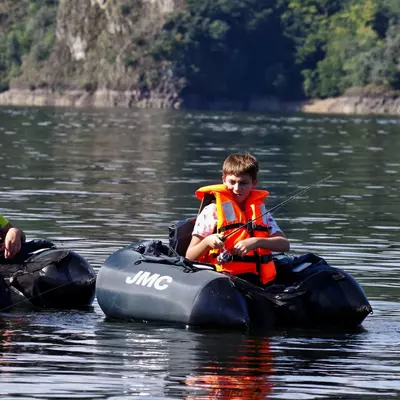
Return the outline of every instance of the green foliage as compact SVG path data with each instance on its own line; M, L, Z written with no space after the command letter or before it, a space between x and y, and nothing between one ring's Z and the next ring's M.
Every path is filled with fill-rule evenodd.
M272 94L281 97L297 97L302 94L310 97L323 97L340 95L353 86L382 85L395 88L399 83L400 54L396 32L391 26L400 27L400 8L398 0L283 0L262 2L253 0L188 0L188 8L171 15L152 49L153 57L157 60L168 60L174 63L176 76L185 78L191 91L208 96L222 96L245 99L250 96Z
M400 89L400 25L393 22L389 26L383 42L381 46L372 49L367 55L369 56L363 65L364 69L368 71L368 83L379 86L384 86L396 90Z
M130 6L126 4L122 4L120 7L120 11L122 15L122 16L126 17L127 16L131 13L131 6Z
M352 4L343 10L333 15L330 19L327 28L328 35L325 40L325 57L316 63L316 71L318 76L314 90L314 93L323 97L335 95L343 93L344 89L353 86L362 86L368 83L368 76L365 69L360 68L366 53L372 49L381 45L378 35L372 28L372 23L376 14L377 9L374 0L366 0L361 4Z
M124 66L128 68L129 67L134 68L138 65L138 61L136 57L132 55L128 55L130 56L126 56L124 60Z
M391 19L395 19L399 22L400 14L400 2L397 0L379 0L378 3L382 12L386 12L390 20Z
M188 0L188 9L171 15L152 50L153 57L158 60L166 60L174 62L176 75L186 79L190 91L207 97L220 96L245 100L253 95L272 94L284 96L290 92L288 79L293 63L291 44L282 34L280 27L280 14L275 5L276 1L240 0Z
M282 15L281 17L285 35L293 41L296 47L296 62L306 67L315 67L315 64L324 57L324 44L328 37L327 27L328 27L330 18L351 0L280 0L279 3L282 7Z
M2 34L0 30L0 84L1 88L6 89L11 79L20 75L22 71L22 65L24 58L30 57L36 62L41 62L47 59L50 54L55 42L56 15L58 4L58 0L21 0L21 1L13 3L7 14L7 18L3 24L5 28Z
M48 32L38 43L33 46L32 45L31 53L35 61L40 62L45 60L48 59L54 45L55 39L55 34L52 32Z
M105 60L106 60L108 64L113 65L116 63L117 57L117 53L115 49L113 48L107 48L105 54Z
M228 24L226 22L218 20L214 20L216 21L211 22L209 26L209 32L210 38L216 41L225 41L230 28Z
M304 79L303 88L306 95L312 97L324 97L340 95L350 88L371 85L383 86L391 88L397 88L399 78L398 73L400 62L400 56L399 39L394 26L399 27L400 8L398 0L348 0L344 1L326 0L282 0L287 7L282 16L285 31L287 36L291 38L296 45L296 61L300 68Z
M21 48L20 43L17 35L13 32L11 32L7 35L0 35L0 86L2 90L6 90L8 87L8 83L11 78L20 75L21 57Z
M20 65L21 63L21 48L19 40L16 34L11 32L8 36L7 41L7 45L6 56L11 65L15 64Z

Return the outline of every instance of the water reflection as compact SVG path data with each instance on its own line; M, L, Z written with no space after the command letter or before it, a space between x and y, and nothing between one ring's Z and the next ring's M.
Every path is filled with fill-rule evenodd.
M113 322L105 324L96 334L99 349L105 347L106 351L97 354L98 373L103 373L110 370L110 365L118 362L123 365L124 391L132 395L147 395L150 389L153 395L187 399L200 398L263 398L273 391L270 379L273 369L273 361L270 351L268 338L252 338L239 333L201 332L179 330L151 325L145 330L134 324L129 332L126 325Z
M226 399L253 399L268 398L273 392L273 385L271 381L271 375L275 373L273 366L273 358L270 350L269 337L253 338L247 336L226 334L222 337L204 336L196 343L194 352L199 360L199 367L187 375L184 381L185 387L182 394L185 399L194 399L200 397ZM172 390L172 394L179 394Z

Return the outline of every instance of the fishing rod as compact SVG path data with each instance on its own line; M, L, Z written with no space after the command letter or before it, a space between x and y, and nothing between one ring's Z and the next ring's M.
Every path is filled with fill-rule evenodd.
M260 215L235 229L222 237L223 242L230 236L253 223L260 218L269 213L272 213L293 200L312 189L320 185L332 177L332 175L330 175L314 183L299 191L290 197L271 208L267 210Z
M253 222L267 214L277 210L286 204L292 201L301 195L307 192L313 188L318 186L332 177L332 175L328 175L328 176L314 183L299 191L290 197L271 208L267 210L260 215L235 229L222 237L221 239L223 242L231 235L246 227L249 227L249 230L253 228ZM232 256L227 249L219 254L217 258L218 263L221 264L229 262L232 260Z

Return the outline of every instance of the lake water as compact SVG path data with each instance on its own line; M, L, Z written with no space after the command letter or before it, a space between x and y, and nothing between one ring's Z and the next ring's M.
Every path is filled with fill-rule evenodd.
M358 330L349 332L294 329L269 331L264 334L189 329L153 324L107 321L96 301L90 311L16 311L0 314L0 398L37 399L120 399L124 398L229 399L371 399L400 398L400 216L399 211L400 157L400 118L257 114L146 110L97 110L1 108L0 115L0 212L27 233L28 239L42 237L55 240L60 247L71 248L86 257L97 271L111 253L138 238L158 238L166 241L171 222L195 215L199 205L193 193L199 186L220 182L222 161L230 152L249 151L259 158L261 169L259 188L267 188L271 193L268 205L272 207L295 192L327 176L332 178L281 208L273 215L291 242L293 255L313 251L330 263L351 273L363 286L375 311Z

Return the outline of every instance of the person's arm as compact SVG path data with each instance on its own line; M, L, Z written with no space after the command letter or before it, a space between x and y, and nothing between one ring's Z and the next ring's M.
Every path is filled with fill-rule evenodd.
M192 238L187 250L186 257L191 260L197 260L210 249L222 248L224 244L221 238L223 236L213 233L218 219L215 202L211 204L207 205L197 217L192 235Z
M198 235L193 235L190 243L187 250L186 254L186 258L193 260L197 260L201 256L207 251L211 249L222 248L224 244L221 239L221 235L217 234L213 234L204 238Z
M244 256L250 251L260 248L272 251L273 252L287 252L290 248L290 244L287 238L283 234L282 232L275 232L272 236L265 238L256 237L245 239L235 244L234 248L232 250L232 254L240 256Z
M275 232L272 236L265 238L256 237L245 239L235 244L234 248L232 250L232 254L235 254L239 256L244 256L250 251L260 248L272 251L273 252L287 252L290 248L290 244L287 238L283 234L282 232Z
M11 259L20 251L22 243L25 241L25 235L23 231L19 228L13 227L11 223L7 223L5 227L1 229L1 236L4 240L0 248L0 250L4 250L4 257Z
M290 242L283 233L274 219L269 212L266 216L267 220L267 224L269 231L269 237L264 238L260 237L255 238L255 237L246 239L241 241L237 243L232 250L232 254L242 256L246 255L249 251L254 250L258 248L269 250L273 252L285 252L290 250Z

